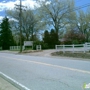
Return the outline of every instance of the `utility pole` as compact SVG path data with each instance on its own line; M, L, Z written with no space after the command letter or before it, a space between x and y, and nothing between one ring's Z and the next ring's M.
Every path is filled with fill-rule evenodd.
M22 51L22 32L21 27L22 29L22 23L21 19L22 15L21 17L22 13L22 7L21 9L22 5L22 4L21 0L20 1L20 12L19 16L20 20L19 19L20 25L20 54Z
M20 54L22 51L22 7L25 7L23 6L22 5L22 1L20 0L20 5L15 5L19 8L15 8L18 9L20 11L19 14L19 20L20 32Z

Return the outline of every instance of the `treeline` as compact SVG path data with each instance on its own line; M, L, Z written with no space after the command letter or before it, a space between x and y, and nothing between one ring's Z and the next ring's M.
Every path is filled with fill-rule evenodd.
M75 1L73 0L68 0L68 3L67 0L47 0L37 0L36 2L38 5L33 9L29 7L24 11L22 9L22 16L21 14L22 21L21 19L22 28L21 26L22 34L22 43L23 45L23 41L30 41L30 40L34 41L34 48L36 44L42 44L42 47L46 49L47 48L54 48L55 46L55 44L77 44L81 43L88 42L90 41L90 7L87 7L87 9L85 11L81 9L79 9L75 11ZM1 25L0 26L1 30L0 31L0 46L3 46L3 49L6 49L6 47L4 46L7 42L7 47L9 47L9 45L20 45L20 28L19 17L20 19L19 12L20 14L19 10L13 9L11 10L7 10L6 13L9 18L9 20L5 20L8 18L5 17L2 21ZM7 31L10 35L10 39L8 39L9 35L8 37L7 35L3 33ZM2 23L4 23L5 29L2 24ZM6 21L4 20L8 21L8 23L3 22ZM12 20L10 19L13 18ZM10 43L11 42L13 43Z

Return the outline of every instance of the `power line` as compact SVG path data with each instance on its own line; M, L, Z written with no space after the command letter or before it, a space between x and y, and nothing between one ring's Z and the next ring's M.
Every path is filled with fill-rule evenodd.
M71 12L84 8L90 6L90 3L86 4L75 8L73 10L69 10L69 12Z

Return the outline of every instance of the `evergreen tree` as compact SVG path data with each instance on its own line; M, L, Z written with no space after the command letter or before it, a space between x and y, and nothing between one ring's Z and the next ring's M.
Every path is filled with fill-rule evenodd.
M43 39L45 44L47 44L49 48L55 48L55 45L59 44L58 36L54 29L53 30L52 28L50 33L46 30L44 33L44 39Z
M49 30L45 30L44 35L44 39L43 37L44 43L45 44L47 48L49 48L50 42L50 35L48 31Z
M0 45L2 46L3 50L8 50L10 46L11 46L15 43L14 42L11 30L10 31L11 28L9 22L9 20L6 16L2 21L2 23L0 25L0 30L1 28L0 35L0 43L1 41Z
M59 42L58 38L58 34L56 33L54 29L51 29L50 36L50 46L51 48L55 48L55 44L56 46Z
M47 29L44 33L44 39L43 37L44 43L45 43L49 44L50 40L50 35Z

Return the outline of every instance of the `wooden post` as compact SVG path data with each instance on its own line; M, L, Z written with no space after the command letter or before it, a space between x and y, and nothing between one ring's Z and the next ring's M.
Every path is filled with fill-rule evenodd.
M73 54L74 52L74 44L72 45L73 47Z
M83 44L84 50L84 54L86 51L86 44Z
M65 45L63 45L63 53L65 53Z
M57 45L55 45L55 49L57 50Z

